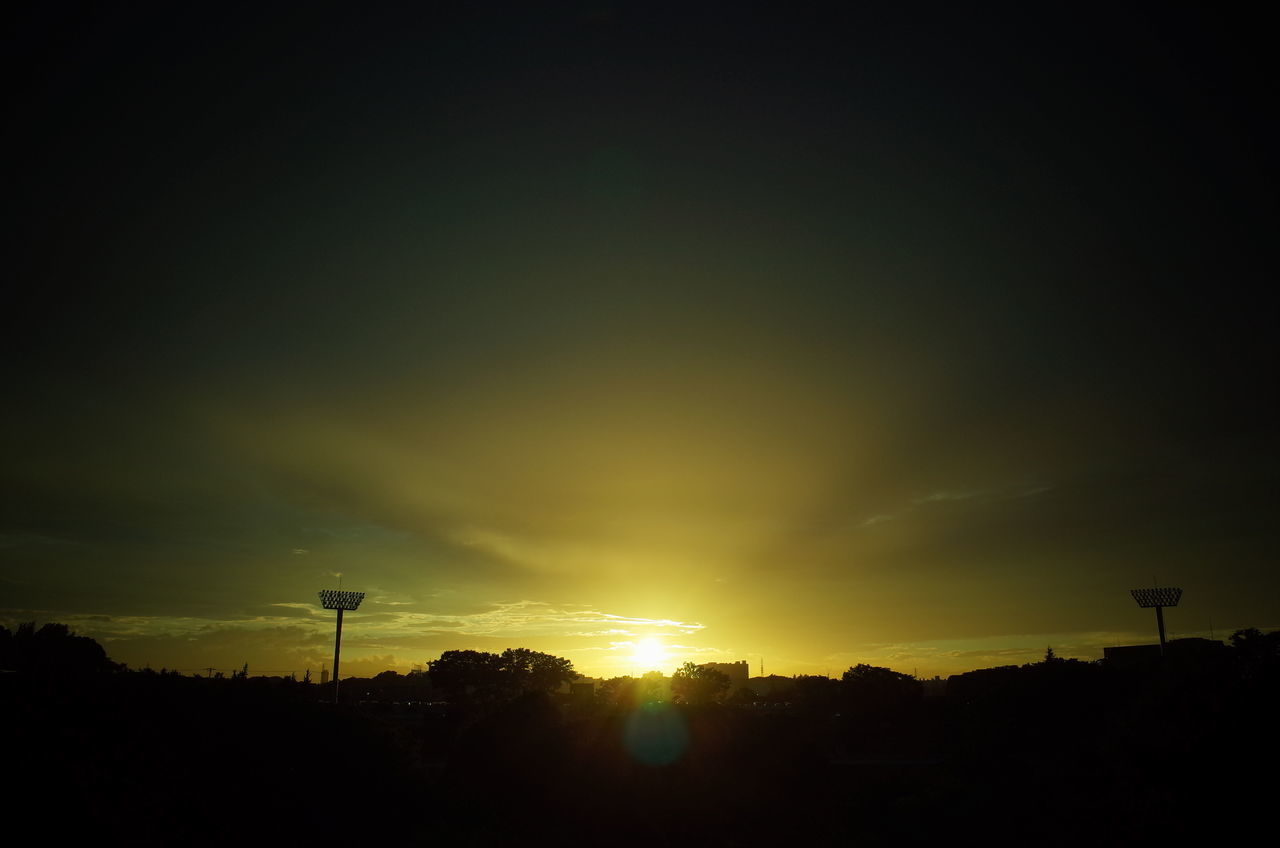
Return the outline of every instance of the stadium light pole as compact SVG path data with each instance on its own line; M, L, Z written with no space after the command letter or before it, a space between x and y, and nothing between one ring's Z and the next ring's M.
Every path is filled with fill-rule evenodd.
M1155 608L1160 641L1161 657L1165 655L1166 643L1165 628L1163 614L1163 607L1177 607L1182 593L1182 588L1151 588L1149 589L1131 589L1131 595L1141 608Z
M339 666L342 625L344 611L357 609L366 595L362 592L335 590L320 590L319 595L323 608L337 610L337 616L334 659L333 664L334 704L338 703L339 689Z

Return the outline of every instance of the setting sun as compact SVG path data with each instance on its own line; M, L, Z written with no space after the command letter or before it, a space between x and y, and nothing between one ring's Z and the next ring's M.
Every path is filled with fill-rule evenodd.
M633 662L647 670L659 670L658 667L666 661L668 657L665 647L659 639L649 637L640 640L635 645L635 650L633 656Z

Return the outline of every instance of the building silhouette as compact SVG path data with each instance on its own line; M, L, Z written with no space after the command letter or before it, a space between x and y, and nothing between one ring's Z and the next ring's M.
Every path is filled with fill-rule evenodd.
M731 663L719 663L715 662L699 664L700 668L716 670L728 677L730 684L728 693L736 693L739 689L748 687L750 675L749 670L749 665L745 660Z

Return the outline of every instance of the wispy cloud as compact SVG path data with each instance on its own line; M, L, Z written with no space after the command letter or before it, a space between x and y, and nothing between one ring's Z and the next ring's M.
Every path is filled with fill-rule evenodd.
M352 637L368 640L387 639L411 639L437 635L520 639L559 638L594 639L620 636L689 635L705 629L702 623L618 615L591 608L564 607L533 600L497 604L469 614L451 614L400 612L394 609L374 614L355 612L347 619ZM209 619L194 617L80 615L54 611L6 611L5 618L15 621L32 619L63 621L76 630L107 642L138 637L188 639L216 630L250 631L285 626L319 634L327 634L333 625L328 614L314 603L282 600L259 609L280 609L280 615L262 614L230 619ZM394 607L403 602L391 600L383 605Z
M322 614L321 608L317 605L308 603L294 602L280 602L270 604L268 606L302 610L311 614L318 615Z
M935 502L956 501L968 500L983 496L986 492L979 490L972 490L968 491L937 491L925 496L912 499L912 504L922 504Z
M523 600L515 602L496 604L487 609L467 614L445 615L433 613L399 613L395 620L379 627L423 630L446 629L454 633L483 636L583 636L613 633L692 633L703 629L704 625L696 622L623 616L588 608L584 609L564 608L540 601Z
M1053 490L1051 485L1034 484L985 489L957 489L937 490L922 496L911 498L902 508L872 515L859 522L859 526L867 527L902 518L928 505L971 501L982 503L1032 497Z

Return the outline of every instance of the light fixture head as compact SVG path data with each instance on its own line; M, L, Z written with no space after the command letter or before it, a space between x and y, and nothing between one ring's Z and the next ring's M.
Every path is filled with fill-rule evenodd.
M366 593L360 592L337 590L322 590L318 593L324 609L356 610L364 598Z
M1145 589L1131 589L1131 595L1141 608L1160 607L1176 607L1182 594L1182 588L1149 588Z

